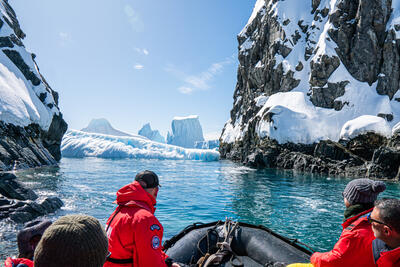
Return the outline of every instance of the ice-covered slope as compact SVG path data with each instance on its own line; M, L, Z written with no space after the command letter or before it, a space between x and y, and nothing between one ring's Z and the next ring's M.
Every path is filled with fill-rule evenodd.
M82 132L83 131L69 130L63 138L62 147L62 155L65 157L90 157L113 158L136 158L159 159L180 159L191 160L214 161L219 160L219 153L213 150L187 149L181 147L154 142L142 136L136 136L124 137Z
M92 119L87 127L81 129L81 131L91 133L97 133L109 135L120 136L131 136L130 134L114 129L110 123L105 119L103 118L99 118L101 119Z
M400 121L400 93L399 89L400 75L400 0L258 0L248 23L238 35L239 47L239 56L238 79L234 94L234 101L230 120L226 123L221 136L221 156L244 161L255 152L266 153L271 140L275 141L280 145L300 144L311 145L327 139L335 141L339 140L341 130L346 123L362 116L371 116L366 118L382 117L391 128Z
M1 51L0 56L0 128L2 133L0 139L0 170L7 170L13 167L32 167L55 163L55 160L60 160L60 147L61 139L67 128L66 124L58 107L58 95L49 85L40 73L35 61L35 55L27 51L22 41L25 35L20 28L16 15L7 0L0 0L0 47Z
M165 138L162 136L161 135L158 130L152 130L150 124L151 123L148 123L144 125L138 132L139 135L144 136L153 141L159 142L161 143L165 143Z
M200 124L199 117L196 115L192 115L187 117L175 117L172 122L172 134L168 133L167 139L167 143L170 144L179 146L187 148L193 148L196 141L204 141L203 133L202 128Z

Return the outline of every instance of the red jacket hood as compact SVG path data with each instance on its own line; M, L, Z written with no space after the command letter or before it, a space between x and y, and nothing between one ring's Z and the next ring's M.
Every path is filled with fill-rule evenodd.
M116 192L117 197L116 201L118 205L123 206L138 206L143 208L148 209L153 213L155 212L155 208L156 202L155 198L143 189L141 185L135 180L133 183L126 185L120 189Z

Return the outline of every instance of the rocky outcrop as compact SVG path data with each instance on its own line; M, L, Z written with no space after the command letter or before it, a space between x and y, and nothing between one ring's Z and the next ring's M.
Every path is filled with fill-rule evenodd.
M346 123L364 115L381 116L390 128L400 121L400 19L400 6L391 0L309 0L305 1L289 0L258 0L249 22L238 36L239 50L239 61L237 81L233 97L234 101L229 120L222 131L220 149L221 157L241 162L252 167L270 167L337 175L364 176L393 179L399 177L396 160L399 149L397 136L390 137L373 132L365 132L348 140L340 140L341 129Z
M19 223L24 223L32 220L38 217L54 212L63 206L63 202L57 197L49 197L37 202L38 196L31 190L25 187L17 181L15 175L8 173L0 173L0 220L8 218L14 222Z
M67 125L58 107L58 94L50 86L40 72L34 59L35 55L28 52L25 48L22 41L25 35L21 29L15 14L7 0L0 0L1 7L0 12L0 104L0 219L8 219L17 223L24 223L57 210L64 204L58 197L50 197L38 200L38 196L31 190L19 183L14 175L5 171L52 165L56 165L61 157L60 147L62 138L67 129Z
M384 179L394 179L398 180L400 177L400 149L389 145L396 140L400 140L400 135L396 135L390 139L386 139L373 133L367 133L349 141L340 140L341 143L328 140L324 140L312 145L286 144L282 145L278 144L272 140L267 141L263 139L263 143L258 145L256 150L242 159L234 159L241 162L250 167L261 168L272 168L289 169L301 172L320 173L320 174L353 177L366 177ZM376 143L363 147L363 151L358 150L359 146L354 146L354 144L359 144L360 140L385 140L379 147L373 148ZM238 148L229 147L230 152ZM370 151L372 151L372 157L368 156ZM366 150L368 153L361 153Z
M13 169L38 167L39 166L56 164L61 158L60 147L62 138L67 129L67 125L58 109L58 94L50 86L41 74L34 59L35 55L27 52L22 42L25 35L21 29L14 11L6 0L1 0L3 6L0 27L2 31L0 38L0 49L5 57L1 57L2 75L7 78L2 80L0 86L4 87L1 94L0 111L4 109L0 118L0 171L5 171ZM21 101L17 98L11 101L7 94L7 90L15 90L17 97L19 88L13 88L13 86L20 86L31 96L30 100L25 99ZM26 105L26 112L23 108L17 114L13 114L16 105ZM12 78L9 73L20 79L20 84L9 84Z

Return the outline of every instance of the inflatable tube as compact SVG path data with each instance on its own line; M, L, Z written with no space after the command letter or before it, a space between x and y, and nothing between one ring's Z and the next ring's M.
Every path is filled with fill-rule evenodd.
M230 247L232 251L232 255L226 256L219 266L247 266L251 267L280 266L286 266L286 264L302 262L309 262L312 251L299 242L282 236L263 226L256 226L239 222L237 228L234 232ZM207 253L211 254L216 253L218 249L217 242L222 242L224 239L224 222L219 221L205 224L197 223L186 228L181 233L164 242L164 251L176 262L186 264L190 266L195 266L199 259Z

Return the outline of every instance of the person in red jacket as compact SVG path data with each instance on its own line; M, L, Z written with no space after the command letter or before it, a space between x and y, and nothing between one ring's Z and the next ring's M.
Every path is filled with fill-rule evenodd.
M26 224L24 229L19 232L17 237L18 247L19 253L18 258L14 258L8 257L4 263L5 267L33 267L33 257L35 249L41 238L44 232L52 223L51 221L47 220L41 221L43 220L36 220Z
M375 202L375 206L368 219L372 226L372 229L376 238L372 244L374 259L377 267L393 267L400 266L400 200L396 199L383 199Z
M118 206L111 215L106 224L110 255L109 255L103 267L113 267L120 266L126 267L130 266L139 267L157 267L170 266L179 267L179 265L173 262L162 250L162 244L163 228L161 224L154 215L157 195L160 186L158 177L154 172L146 170L137 174L133 183L123 186L117 193L117 197L116 201Z
M9 257L8 257L4 263L5 265L3 266L8 267L33 267L34 265L32 260L24 258L19 258L13 259Z
M316 267L358 266L369 267L375 267L372 252L372 241L375 239L371 226L368 222L368 216L372 210L376 199L379 193L384 191L386 187L384 183L379 181L375 181L368 179L356 179L348 183L343 193L344 201L346 208L344 216L343 230L339 240L331 251L324 253L317 252L312 255L311 259L311 263Z

